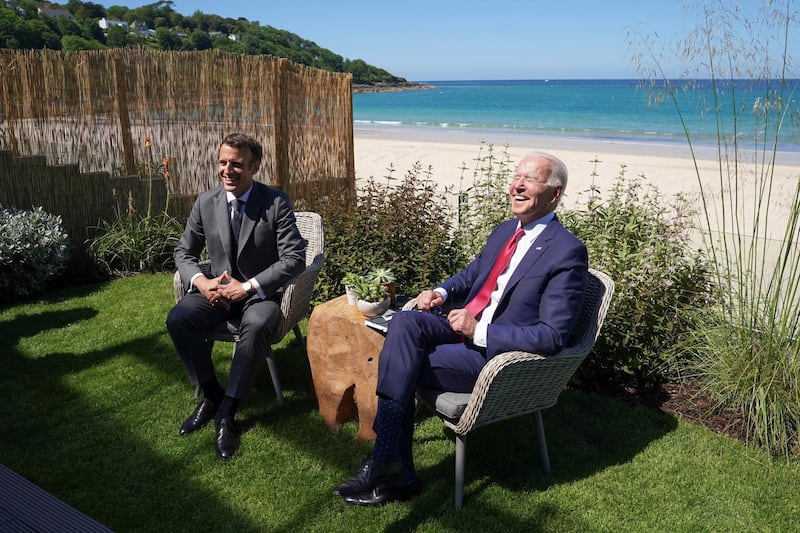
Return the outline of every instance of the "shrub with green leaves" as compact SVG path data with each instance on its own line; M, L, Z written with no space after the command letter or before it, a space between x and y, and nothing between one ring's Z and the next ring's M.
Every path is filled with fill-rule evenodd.
M590 266L608 273L616 283L615 294L600 336L591 355L579 370L579 377L592 383L634 381L637 387L655 386L665 380L691 329L685 315L687 310L705 306L712 297L711 270L703 255L694 248L690 235L693 213L681 195L675 195L672 205L667 205L654 185L646 183L643 177L626 178L624 165L605 200L596 185L591 188L584 206L559 213L560 220L587 245Z
M514 168L511 163L507 144L499 154L492 144L482 143L478 155L474 160L471 183L464 189L462 174L462 190L459 195L459 221L457 233L458 239L468 257L474 257L481 251L493 229L502 222L512 217L508 193L510 180L513 174Z
M59 274L64 268L69 257L69 238L63 227L61 217L46 212L40 207L30 210L0 207L0 301L11 301L35 293L43 288L46 282Z
M455 241L453 228L454 216L444 191L438 190L431 176L431 169L424 171L417 162L400 181L394 178L392 172L380 181L372 177L360 187L356 198L331 196L318 208L325 225L325 262L315 289L314 302L322 302L344 294L343 279L347 273L364 274L379 267L390 268L396 278L397 293L415 296L421 291L445 279L465 265L464 255Z

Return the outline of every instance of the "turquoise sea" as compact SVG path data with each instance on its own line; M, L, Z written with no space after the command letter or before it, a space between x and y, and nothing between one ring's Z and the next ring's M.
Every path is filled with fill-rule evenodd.
M517 133L589 138L599 140L687 144L681 120L682 116L693 142L698 145L716 145L718 127L728 135L735 133L751 148L764 130L763 108L774 105L780 86L778 82L751 82L745 80L720 84L716 103L710 80L669 82L678 98L678 109L670 99L661 99L665 85L662 81L657 87L646 87L636 80L496 80L492 81L425 81L420 83L435 86L431 89L393 92L354 94L353 99L355 128L379 127L392 130L415 129L460 132L492 131L510 135ZM779 150L800 152L800 112L794 91L800 89L800 79L783 83L782 101L787 103L785 117L779 139ZM716 104L721 110L719 125L713 109ZM778 114L772 106L770 121Z

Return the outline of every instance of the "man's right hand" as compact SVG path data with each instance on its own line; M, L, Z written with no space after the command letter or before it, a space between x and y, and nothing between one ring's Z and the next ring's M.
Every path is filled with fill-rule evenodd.
M226 310L230 309L230 304L227 298L222 295L220 291L222 286L226 283L229 278L227 272L223 272L220 276L210 279L204 276L197 277L194 281L194 285L211 304L213 306L218 306Z
M439 292L431 290L424 290L417 296L416 303L417 308L424 311L429 311L434 308L441 307L445 300Z

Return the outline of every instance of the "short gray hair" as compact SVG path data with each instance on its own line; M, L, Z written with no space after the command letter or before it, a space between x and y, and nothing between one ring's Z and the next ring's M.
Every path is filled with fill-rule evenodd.
M548 185L553 186L562 186L562 191L566 189L568 178L568 171L565 163L555 156L544 152L531 152L526 155L525 158L531 157L544 158L551 162L553 171L548 178Z

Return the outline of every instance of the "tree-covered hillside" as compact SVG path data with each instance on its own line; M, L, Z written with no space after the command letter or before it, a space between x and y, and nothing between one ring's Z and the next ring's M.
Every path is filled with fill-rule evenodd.
M204 50L214 48L229 52L249 54L268 54L289 59L297 63L331 71L352 73L354 84L401 84L407 81L359 59L347 59L293 33L239 17L234 19L196 11L188 17L174 11L170 0L163 0L132 9L122 6L113 6L106 8L99 4L72 0L60 5L32 0L1 0L0 5L0 48L23 49L47 48L69 50L118 48L141 46L164 50Z

